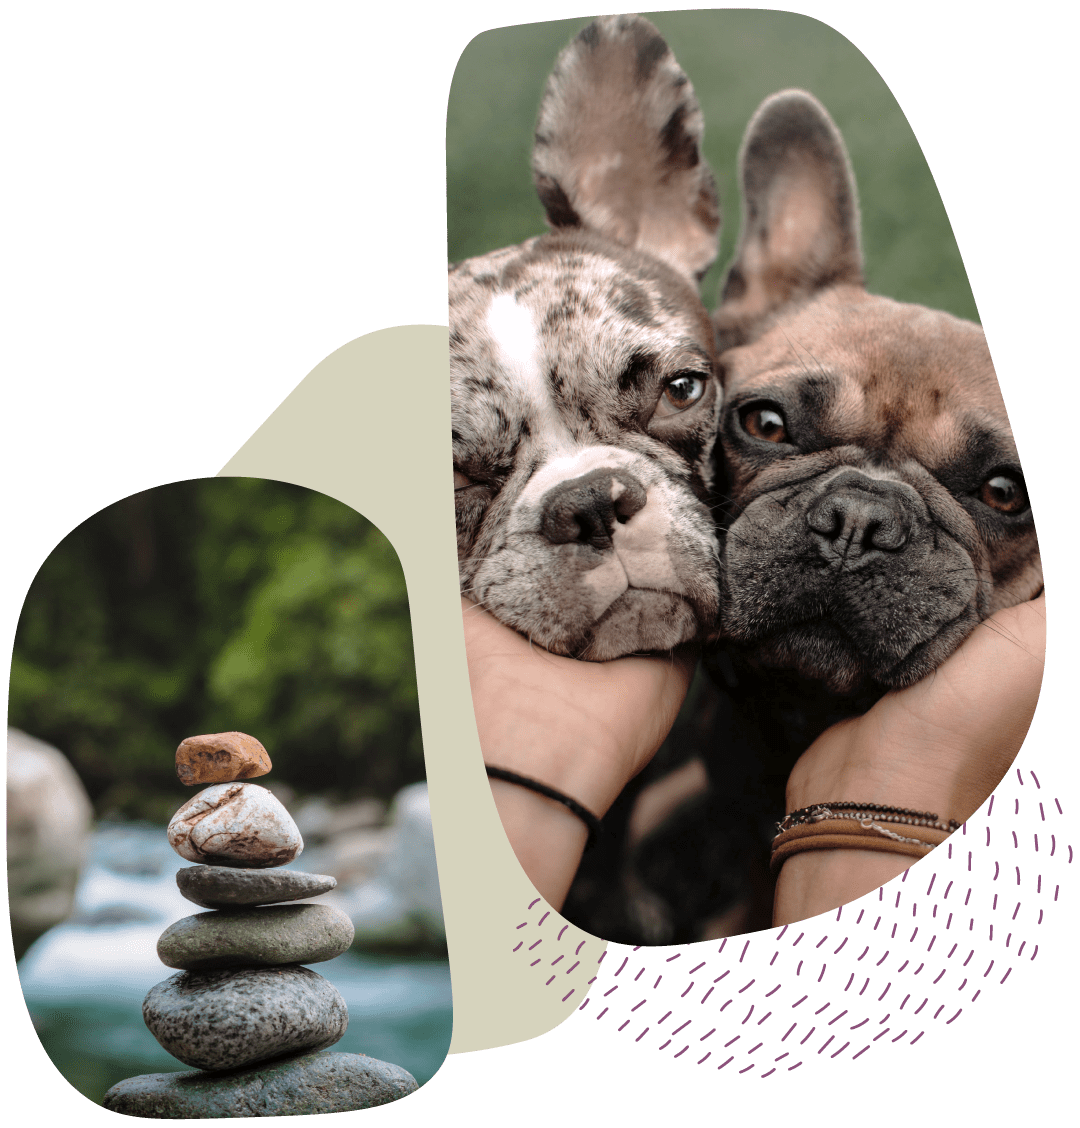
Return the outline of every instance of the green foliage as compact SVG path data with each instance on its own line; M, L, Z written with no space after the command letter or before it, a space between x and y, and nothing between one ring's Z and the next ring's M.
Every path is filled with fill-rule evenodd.
M98 812L164 821L190 793L175 779L173 754L180 739L198 733L239 729L260 738L275 764L268 782L286 782L300 793L390 797L399 787L425 778L405 580L393 548L376 528L344 504L300 487L255 479L217 478L172 484L130 497L96 514L66 537L43 564L27 596L17 633L11 680L10 723L65 750L86 784Z
M875 69L849 41L816 19L777 11L701 11L649 14L693 82L705 116L705 156L717 176L723 215L722 251L701 287L707 306L713 309L720 280L732 255L740 221L735 163L742 135L753 112L766 95L798 86L815 94L832 114L847 142L860 189L868 289L900 300L919 302L975 320L977 313L949 222L924 157L899 106ZM530 156L535 116L543 87L558 51L589 21L583 19L498 29L481 34L465 49L455 74L448 106L447 140L449 260L453 262L522 241L547 229L531 181Z

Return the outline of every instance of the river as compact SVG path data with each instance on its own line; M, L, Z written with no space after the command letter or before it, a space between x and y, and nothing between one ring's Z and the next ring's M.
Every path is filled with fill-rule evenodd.
M73 917L40 937L17 965L27 1005L46 1052L68 1082L98 1104L111 1084L135 1074L188 1070L158 1044L143 1022L140 1005L148 989L176 972L160 963L156 954L156 939L169 924L203 909L182 898L175 884L175 872L186 864L169 847L162 826L101 824L92 836L89 858L78 889ZM331 1049L368 1055L404 1066L423 1084L439 1068L449 1046L452 1018L449 968L445 959L409 958L351 951L312 968L335 984L349 1006L350 1022L345 1036Z

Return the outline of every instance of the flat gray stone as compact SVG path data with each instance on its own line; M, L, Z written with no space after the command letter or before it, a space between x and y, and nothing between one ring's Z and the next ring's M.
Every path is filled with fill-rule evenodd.
M404 1068L359 1054L327 1052L294 1057L274 1063L226 1073L210 1074L199 1071L142 1075L119 1082L105 1094L103 1107L121 1114L145 1118L184 1119L299 1115L354 1111L392 1102L418 1089L417 1082Z
M148 1028L162 1046L185 1065L204 1070L238 1069L284 1056L329 1048L343 1036L348 1026L348 1009L341 995L331 983L316 973L300 966L179 972L150 990L143 1003L143 1017Z
M197 865L180 869L176 876L177 886L186 899L205 908L218 909L273 904L322 895L336 887L338 881L332 876L282 870L252 870L206 865Z
M244 967L262 967L315 963L332 959L346 951L352 942L354 931L350 918L341 910L328 905L307 904L244 908L206 912L183 918L168 927L158 940L157 954L167 967L196 971Z

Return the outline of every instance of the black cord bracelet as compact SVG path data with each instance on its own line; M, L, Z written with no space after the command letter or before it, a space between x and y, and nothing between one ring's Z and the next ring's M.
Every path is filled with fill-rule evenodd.
M486 772L489 777L513 784L535 792L545 797L562 804L584 823L588 831L586 850L594 846L603 829L600 820L580 803L543 783L508 770L486 765Z

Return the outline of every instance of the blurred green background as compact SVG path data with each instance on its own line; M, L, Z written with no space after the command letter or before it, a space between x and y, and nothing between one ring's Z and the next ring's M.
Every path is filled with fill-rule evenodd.
M743 132L754 110L767 95L791 86L809 90L824 103L845 137L859 184L868 290L900 300L918 302L976 320L977 313L953 234L929 169L902 112L877 72L849 41L825 25L807 17L782 12L738 10L646 14L664 36L695 87L705 116L705 156L717 177L723 216L721 252L701 287L707 308L711 309L740 227L735 161ZM560 49L589 21L585 18L492 30L474 38L463 54L455 73L448 106L447 139L448 250L451 263L521 241L547 230L531 181L530 156L535 116L546 78Z
M402 570L390 543L370 522L340 502L300 487L254 478L211 478L166 485L125 499L95 514L66 537L44 562L27 595L16 637L12 667L9 723L64 750L87 787L98 817L138 819L164 824L191 793L175 778L174 749L189 734L245 730L265 743L274 765L271 783L288 783L299 795L322 793L339 800L371 795L388 801L400 787L425 778L407 596Z

